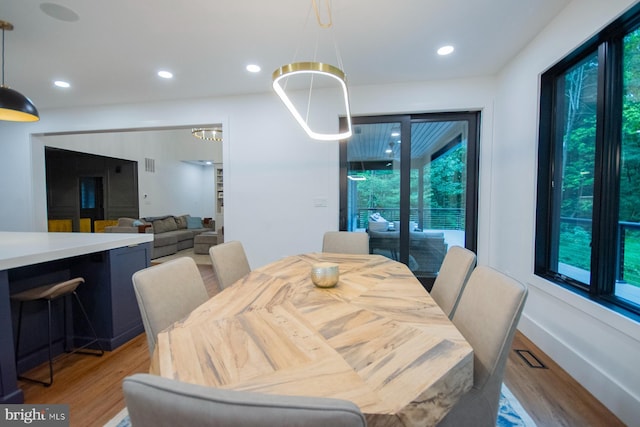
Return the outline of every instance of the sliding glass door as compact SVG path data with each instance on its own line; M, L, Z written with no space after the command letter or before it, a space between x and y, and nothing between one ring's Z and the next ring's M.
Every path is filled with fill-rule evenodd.
M392 120L359 124L353 136L344 146L346 150L346 176L344 180L346 195L346 208L340 211L346 213L341 217L341 230L369 232L373 245L374 253L381 253L396 260L400 260L400 245L399 234L400 226L401 148L402 121ZM342 226L345 221L347 226Z
M456 245L476 250L478 113L451 113L353 118L354 134L349 140L341 143L341 171L340 222L341 230L369 232L371 253L380 254L405 263L427 287L432 283L449 247Z

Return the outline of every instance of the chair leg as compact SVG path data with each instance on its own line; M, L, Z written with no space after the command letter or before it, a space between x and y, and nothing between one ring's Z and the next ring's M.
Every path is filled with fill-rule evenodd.
M52 340L52 327L51 300L47 300L48 312L48 323L47 327L48 333L48 345L49 367L49 382L39 380L19 375L18 379L32 382L41 384L47 387L51 386L53 382L53 363ZM19 310L18 333L17 341L16 346L16 362L17 364L18 349L20 338L20 332L22 316L22 302L21 300Z
M99 357L104 354L104 350L100 342L97 334L83 305L76 292L74 290L73 294L91 331L93 334L94 340L93 340L74 350L71 352L78 352L83 354L87 354L94 355ZM95 343L99 346L99 352L85 352L79 351Z
M48 310L48 344L49 366L49 370L50 380L48 384L45 384L45 386L50 386L53 382L53 362L52 339L52 319L51 300L49 299L47 300Z
M23 301L20 301L19 306L18 324L17 327L17 335L15 347L14 351L15 355L15 362L17 366L19 351L20 339L21 331L22 317L23 305Z
M62 297L63 313L63 351L66 353L70 352L68 328L67 319L67 308L68 298L65 296Z

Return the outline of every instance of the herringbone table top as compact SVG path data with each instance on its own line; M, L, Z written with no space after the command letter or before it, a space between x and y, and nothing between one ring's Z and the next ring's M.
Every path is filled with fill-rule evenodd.
M406 425L435 425L461 396L472 387L473 379L473 350L405 265L378 255L357 255L314 253L287 257L257 269L198 308L187 317L159 334L151 369L152 373L187 382L222 388L280 394L331 397L349 400L357 404L365 415L369 426ZM315 287L310 280L311 265L320 262L339 263L340 279L335 288L324 289Z

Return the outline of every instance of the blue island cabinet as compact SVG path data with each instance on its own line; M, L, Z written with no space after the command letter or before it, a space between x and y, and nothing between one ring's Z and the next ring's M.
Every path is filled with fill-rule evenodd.
M14 357L14 345L17 328L18 305L10 300L10 294L45 284L81 276L86 281L76 290L89 316L104 350L113 350L140 334L144 330L131 279L132 274L150 265L151 243L146 242L138 244L48 261L31 265L25 265L0 271L0 403L23 403L23 395L17 384L17 374L47 361L46 303L23 311L23 325L42 325L42 327L32 327L27 334L23 333L20 345L20 354L16 364ZM75 346L90 340L92 335L76 305L67 301L67 307L72 307L73 319L71 332ZM56 314L52 320L54 327L54 351L57 355L64 351L64 337L62 301L57 301Z
M124 247L89 256L89 261L78 265L73 268L74 276L81 276L85 278L85 284L78 288L78 294L86 309L103 347L106 350L112 350L132 339L144 331L140 313L133 288L132 279L133 273L149 265L151 249L149 244L130 247ZM91 340L91 334L82 318L81 313L76 312L74 322L76 326L75 335L76 340Z

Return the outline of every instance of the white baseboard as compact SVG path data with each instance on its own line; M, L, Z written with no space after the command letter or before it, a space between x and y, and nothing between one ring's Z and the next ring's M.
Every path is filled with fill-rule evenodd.
M523 313L518 328L521 332L600 401L623 422L629 426L637 425L640 418L640 400L588 360L534 320Z

